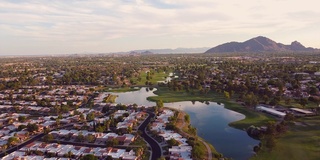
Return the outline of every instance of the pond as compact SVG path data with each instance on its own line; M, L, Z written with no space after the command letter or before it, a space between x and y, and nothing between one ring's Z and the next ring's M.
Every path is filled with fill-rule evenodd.
M253 147L259 144L259 141L256 140L249 137L245 131L239 130L228 126L229 122L237 121L245 118L245 116L239 113L226 109L223 104L220 105L214 102L204 103L199 102L183 101L185 102L165 103L164 106L169 107L175 108L186 112L190 115L191 123L193 126L197 128L198 135L203 138L214 146L218 152L222 153L226 157L235 159L236 160L242 160L249 159L253 154ZM120 96L116 99L116 103L131 104L135 103L139 105L150 106L154 106L155 103L147 100L146 98L150 96L157 96L152 92L156 89L150 90L146 88L141 88L140 90L131 92L119 93L113 93Z

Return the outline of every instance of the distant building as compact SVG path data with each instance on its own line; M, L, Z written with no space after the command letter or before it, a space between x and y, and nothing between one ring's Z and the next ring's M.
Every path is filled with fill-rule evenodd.
M262 106L258 106L257 105L256 110L260 111L265 112L272 115L283 118L284 116L285 118L286 113L281 112L274 109Z

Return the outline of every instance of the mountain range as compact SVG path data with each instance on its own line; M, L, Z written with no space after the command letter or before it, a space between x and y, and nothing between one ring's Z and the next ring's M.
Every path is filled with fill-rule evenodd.
M199 48L184 48L168 49L155 49L139 50L135 50L129 52L132 54L167 54L184 53L202 53L211 48L209 47L203 47Z
M292 42L290 45L286 45L281 43L278 43L266 37L260 36L256 37L248 40L244 42L231 42L222 44L212 48L204 52L208 54L213 53L223 53L230 52L228 53L235 52L311 52L320 51L319 49L317 49L309 47L307 48L297 41Z

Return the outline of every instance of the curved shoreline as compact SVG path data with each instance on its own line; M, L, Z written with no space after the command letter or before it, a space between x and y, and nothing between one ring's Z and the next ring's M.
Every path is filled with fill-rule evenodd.
M236 120L232 122L228 122L226 125L239 130L244 131L243 128L245 128L250 125L259 123L267 118L265 116L261 116L261 114L248 109L248 108L242 106L234 101L225 99L221 94L217 93L210 92L209 94L204 95L196 93L191 94L183 91L171 91L165 88L155 88L158 90L154 91L153 89L151 96L150 94L146 96L148 101L150 102L150 101L154 102L161 99L162 101L166 103L170 102L193 101L199 101L203 103L207 101L210 102L219 103L223 103L225 108L231 111L234 111L244 116L244 118L242 119ZM214 157L218 157L221 155L216 153ZM206 150L204 145L201 145L203 150ZM200 140L202 138L198 136L197 136ZM171 104L166 104L166 106L170 105ZM201 142L198 143L201 144Z
M169 90L160 91L160 90L159 86L156 91L152 92L157 96L153 96L147 97L147 100L154 102L160 99L162 99L164 103L169 103L187 101L196 101L205 102L205 101L224 104L225 108L236 112L241 114L245 116L245 117L246 118L232 122L231 121L228 125L232 127L237 129L242 130L245 128L247 128L252 125L259 126L263 124L265 124L269 121L273 119L269 117L260 113L256 112L237 103L231 99L232 100L226 99L221 95L217 93L212 93L205 95L196 95L198 94L191 95L190 93L182 92L171 91Z
M206 147L207 151L207 153L206 153L208 158L206 159L211 160L212 160L213 156L213 153L218 154L222 155L220 154L222 153L218 153L215 149L212 145L212 144L209 143L209 145L208 144L208 142L204 141L204 139L198 135L196 135L197 139L199 139L200 142ZM186 120L182 119L183 120L183 124L180 126L178 126L177 122L175 125L180 131L181 132L185 135L189 135L187 136L192 137L190 134L186 133L183 129L186 125L186 124L190 125L190 122L186 122L184 121ZM188 115L185 111L179 110L171 107L165 106L165 108L167 108L171 110L178 111L179 114L182 114L183 119L184 117L184 115ZM210 144L212 147L211 149L210 146L209 146ZM178 119L179 121L179 117L178 115ZM214 150L212 150L213 147Z

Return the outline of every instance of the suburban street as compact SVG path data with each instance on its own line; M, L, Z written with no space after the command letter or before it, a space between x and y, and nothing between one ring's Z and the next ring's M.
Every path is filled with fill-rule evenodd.
M27 141L24 142L18 145L7 150L5 151L7 152L2 152L0 153L0 157L2 157L6 155L7 154L9 154L20 149L21 148L39 139L45 135L46 134L42 133L40 134L39 134L32 138Z
M0 153L0 157L2 157L6 155L7 154L9 154L20 149L25 146L33 142L38 140L44 136L45 135L47 134L41 133L28 140L20 144L18 144L18 145L8 149L4 152L2 152ZM59 129L72 126L75 124L69 124L56 128Z
M155 114L150 112L148 112L149 114L148 118L141 124L138 130L142 131L142 135L141 136L147 141L150 146L152 151L151 160L155 160L161 157L161 149L158 143L146 133L146 128L147 126L150 122L151 118L155 117Z

